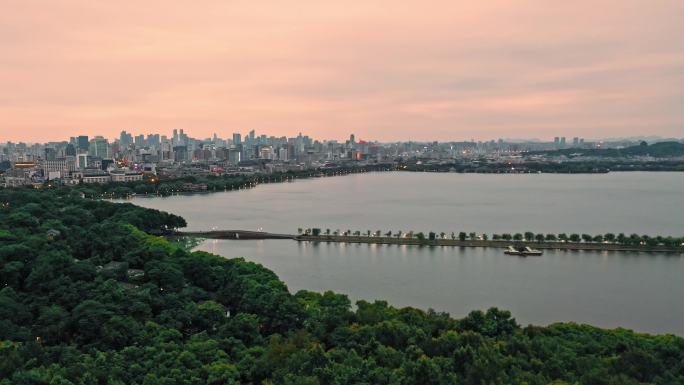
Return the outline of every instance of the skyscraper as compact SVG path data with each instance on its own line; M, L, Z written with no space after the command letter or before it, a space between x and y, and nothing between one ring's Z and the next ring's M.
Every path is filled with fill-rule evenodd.
M135 144L136 148L140 148L145 147L145 138L142 134L135 137Z
M50 147L46 147L44 150L44 159L48 161L54 161L56 158L56 151L55 149Z
M241 134L239 133L233 133L232 140L233 140L233 144L237 146L237 145L241 144Z
M188 154L187 147L183 146L174 146L173 149L174 161L177 162L183 162L187 160L188 158Z
M181 129L179 130L178 139L178 144L176 145L184 146L188 146L188 136L185 134L183 129Z
M70 143L66 145L65 151L65 155L68 156L74 156L77 154L75 146L72 144Z
M120 136L119 141L122 148L126 148L127 147L131 144L132 140L132 135L127 133L125 130L120 133Z
M77 140L77 144L78 150L83 151L88 151L89 149L89 140L88 136L78 136Z
M97 136L90 141L89 152L90 156L98 157L104 159L109 157L109 147L108 140L101 136Z
M154 148L159 149L161 141L160 140L160 135L158 134L149 134L147 137L147 145Z

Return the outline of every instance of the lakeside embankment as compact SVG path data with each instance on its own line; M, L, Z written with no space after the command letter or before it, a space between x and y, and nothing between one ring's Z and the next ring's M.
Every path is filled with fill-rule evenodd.
M339 176L362 173L393 171L397 168L390 164L374 164L365 166L324 168L273 173L240 173L221 175L190 175L172 178L164 177L154 178L150 177L139 181L120 183L111 182L102 184L83 184L67 187L81 193L84 197L98 199L124 199L134 197L162 197L185 194L201 194L249 189L261 184L292 182L298 179L304 179Z
M308 235L301 235L293 238L298 241L325 242L362 243L373 244L386 244L432 246L469 247L479 247L506 248L514 244L519 244L533 248L540 249L552 249L598 251L619 251L642 252L664 252L679 253L684 252L684 248L669 247L664 245L652 246L643 245L639 246L633 245L624 245L612 243L591 243L557 242L539 242L517 241L493 240L471 240L449 239L422 240L415 238L380 237L354 236L345 236L323 235L318 236Z
M676 160L665 160L649 162L617 161L582 162L550 162L528 161L514 164L504 163L489 164L485 162L459 161L440 163L424 163L418 160L400 162L322 167L305 170L270 173L239 173L220 175L190 175L178 177L149 177L139 181L121 183L113 182L102 184L83 184L67 187L82 193L85 197L100 199L112 199L129 198L133 196L146 196L155 197L182 194L208 193L248 189L263 183L274 183L291 182L298 179L338 176L371 172L386 172L390 171L474 174L604 174L614 171L684 171L684 161Z
M191 237L214 239L239 239L243 240L254 239L295 239L296 235L268 233L256 231L240 230L214 230L210 231L179 231L175 233L175 235Z
M387 244L425 246L506 248L511 245L518 244L537 249L550 249L596 251L650 252L684 253L684 248L665 245L631 245L615 243L600 243L561 241L540 242L519 240L494 240L426 239L399 237L369 236L341 235L300 235L280 234L254 231L236 230L215 230L211 231L178 231L174 235L212 239L241 240L270 239L290 239L302 242L325 242L348 243Z

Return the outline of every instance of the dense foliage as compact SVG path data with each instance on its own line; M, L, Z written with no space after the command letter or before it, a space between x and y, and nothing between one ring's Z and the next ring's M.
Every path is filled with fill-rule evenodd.
M437 164L427 163L407 162L399 165L400 169L404 171L431 172L486 173L504 174L513 173L517 174L526 173L588 174L601 173L608 173L612 171L684 171L684 160L657 160L653 161L633 160L625 158L600 160L576 160L560 162L556 160L524 160L519 163L511 164L507 162L491 162L484 158L479 160L466 160Z
M543 154L551 156L557 156L562 155L571 157L580 155L584 156L617 158L626 157L648 156L656 158L663 158L680 157L684 156L684 143L670 141L668 142L660 142L649 145L645 143L639 145L622 148L605 148L585 149L573 148L545 151L532 152L531 154Z
M398 163L363 164L352 166L325 167L298 171L267 173L248 173L217 175L211 174L191 175L180 177L166 177L146 176L142 181L124 182L110 182L102 184L83 184L67 187L81 193L87 198L125 198L134 195L147 195L166 196L182 193L215 192L252 188L261 183L276 183L315 177L343 175L357 173L389 171L428 172L489 173L605 173L612 171L684 171L684 160L632 161L628 159L597 161L577 161L567 162L545 161L527 161L513 165L506 163L490 163L484 159L480 161L471 159L442 163L423 163L420 159L406 160L397 159ZM45 182L46 187L56 187L52 182Z
M684 237L639 235L634 233L629 235L622 233L616 234L610 233L594 235L573 233L569 235L565 233L556 234L550 233L545 234L528 232L511 234L507 233L501 234L493 234L492 239L494 240L535 242L540 243L550 242L573 243L585 243L612 244L628 246L644 246L649 247L664 246L676 250L684 247ZM476 237L475 233L469 233L470 238Z
M596 235L575 233L571 234L535 233L528 231L524 233L506 233L489 235L485 233L465 232L451 232L450 235L444 232L439 233L433 232L426 234L422 232L414 232L392 231L384 232L380 230L372 231L367 229L365 232L348 230L344 231L340 230L313 228L304 229L299 228L298 234L303 235L321 236L324 240L328 236L355 237L377 237L385 240L389 238L406 239L417 239L423 241L427 244L431 241L446 239L465 241L502 241L507 243L511 241L540 244L546 243L589 244L614 245L640 247L646 250L652 249L659 250L665 249L677 252L684 250L684 237L639 235L634 233L630 235L609 233Z
M372 303L360 301L354 309L346 296L329 292L321 294L303 291L292 295L274 273L256 264L239 259L226 259L201 252L190 253L150 234L184 226L182 218L125 204L87 200L70 190L40 191L17 189L0 191L0 385L19 384L267 384L635 384L642 383L671 384L684 383L684 339L673 336L650 336L619 329L610 331L574 324L557 324L546 327L519 327L508 312L492 309L485 312L476 311L458 321L445 314L408 308L396 309L381 301Z

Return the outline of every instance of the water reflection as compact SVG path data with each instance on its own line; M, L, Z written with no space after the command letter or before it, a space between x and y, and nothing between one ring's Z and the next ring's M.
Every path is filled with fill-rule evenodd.
M298 227L319 227L335 230L364 231L368 229L414 231L511 233L528 231L550 233L633 233L659 235L680 235L684 225L684 180L679 173L612 173L605 175L493 175L421 173L374 173L332 178L320 178L289 183L260 185L256 188L223 193L131 200L136 204L182 215L189 222L189 229L262 229L273 232L294 233ZM684 336L684 254L667 256L614 252L549 251L542 258L521 258L504 256L500 250L333 243L312 244L289 241L205 241L200 248L229 257L245 257L275 271L292 289L331 290L347 293L354 299L386 299L395 304L444 310L461 317L471 310L497 306L511 310L521 323L545 324L558 321L586 322L607 327L623 326L649 332L675 332Z
M684 305L681 300L684 295L684 259L681 255L555 250L546 251L544 256L526 258L507 256L497 249L477 248L461 248L397 245L372 245L353 243L315 243L274 240L262 241L206 241L198 247L227 257L244 256L273 270L295 291L302 289L319 291L332 290L348 294L353 299L384 299L395 305L438 309L459 317L474 309L484 309L495 306L511 310L521 323L545 324L563 321L572 321L612 328L621 326L647 332L684 334Z

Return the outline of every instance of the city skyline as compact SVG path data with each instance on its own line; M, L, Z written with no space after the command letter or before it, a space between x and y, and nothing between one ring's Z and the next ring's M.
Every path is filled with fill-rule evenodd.
M313 141L345 143L354 137L353 141L383 144L402 143L430 143L434 142L445 143L453 143L474 142L481 143L502 141L509 143L554 143L559 144L560 141L577 144L578 140L598 143L607 142L630 142L646 140L653 142L668 141L684 141L684 137L668 137L656 135L642 135L618 137L584 137L575 135L571 133L551 137L535 138L467 138L448 140L412 140L411 138L399 139L392 141L382 141L372 138L362 137L353 132L348 132L345 137L339 138L315 137L305 132L299 132L293 135L274 135L268 132L254 130L213 132L212 134L199 136L183 128L175 128L168 131L135 131L121 130L115 135L109 136L103 135L98 132L80 132L76 135L58 137L54 140L39 140L34 142L17 140L4 140L0 137L0 145L10 143L44 144L55 143L63 143L80 138L104 138L112 143L121 141L124 134L132 144L138 138L146 140L152 137L176 140L179 133L187 138L198 141L207 141L212 142L216 140L235 142L235 138L244 138L251 134L261 137L279 139L284 138L293 139L299 137L306 137Z
M123 2L95 4L84 0L45 2L30 0L11 3L0 16L0 32L4 58L0 66L0 141L48 141L94 131L111 139L121 131L167 131L181 127L201 138L217 132L245 132L253 128L278 136L293 136L302 131L316 138L344 139L349 132L381 142L513 138L552 138L556 136L615 137L650 135L677 137L684 136L684 110L681 103L684 84L684 48L678 40L684 33L684 2L663 0L551 2L535 1L449 2L395 2L381 1L357 3L313 2L258 4L246 2L206 1L201 8L187 2Z

